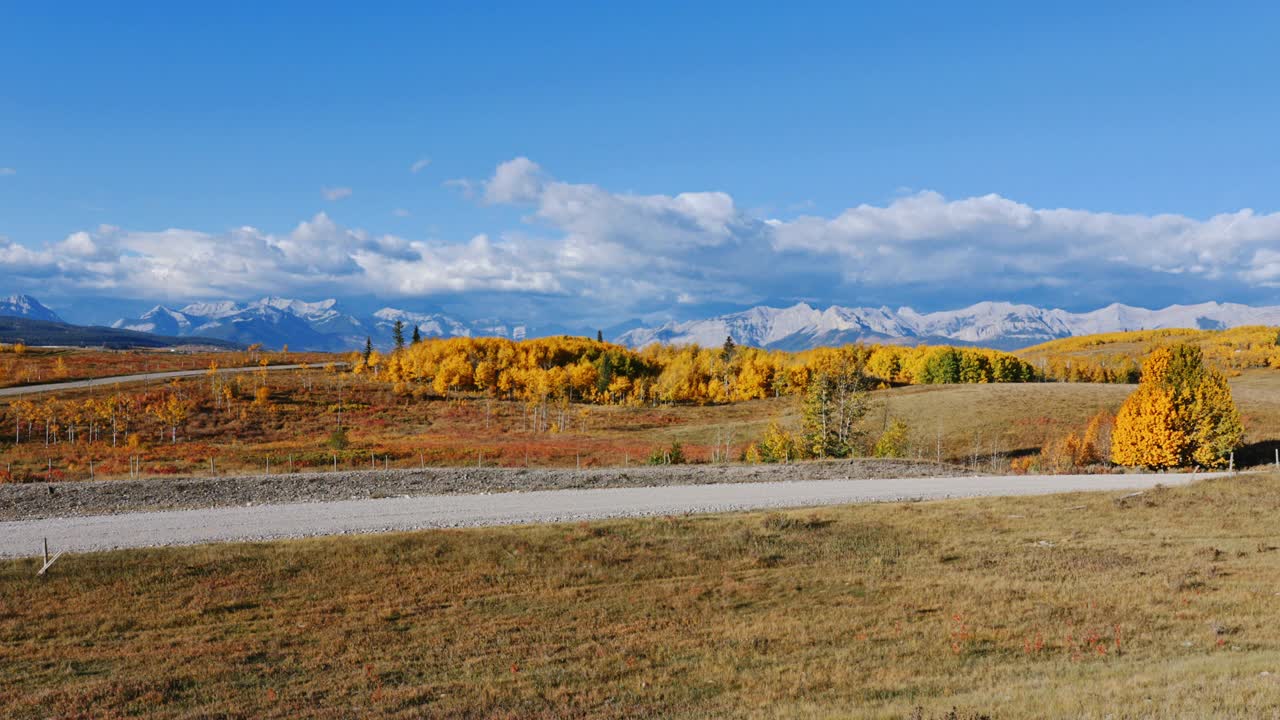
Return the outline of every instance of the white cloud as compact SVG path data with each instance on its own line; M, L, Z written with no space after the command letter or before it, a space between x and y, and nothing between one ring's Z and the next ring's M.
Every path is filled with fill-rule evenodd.
M410 173L416 174L430 165L432 161L430 157L422 157L414 162L410 167Z
M352 195L352 189L348 187L326 187L321 189L321 194L326 200L333 201L339 201Z
M9 167L0 167L0 176L11 176L16 174L16 169Z
M402 208L398 208L392 211L392 216L403 218L411 216L411 212L409 210Z
M558 180L526 157L500 164L489 179L457 182L483 205L512 205L525 212L521 227L453 242L413 239L342 227L322 212L282 234L246 227L215 233L186 229L140 231L104 226L32 249L0 238L0 273L21 283L134 297L250 297L266 292L310 295L368 294L387 297L483 294L552 294L562 322L581 317L621 318L672 305L745 303L801 297L818 303L913 302L925 294L936 304L957 305L979 299L1019 299L1050 304L1065 297L1090 306L1117 300L1142 305L1206 299L1275 301L1280 282L1280 214L1260 214L1246 209L1201 220L1179 215L1118 214L1075 209L1035 208L995 194L951 200L929 190L898 197L883 205L859 204L832 216L808 214L759 221L722 191L643 195Z
M498 165L493 176L482 184L484 201L493 204L530 202L538 197L543 187L542 171L539 165L524 157L518 157Z

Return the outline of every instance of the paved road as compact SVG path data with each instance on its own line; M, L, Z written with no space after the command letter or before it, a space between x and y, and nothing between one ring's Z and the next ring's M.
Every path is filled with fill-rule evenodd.
M205 375L209 371L205 370L181 370L116 376L34 385L0 388L0 397L34 394L130 383ZM219 368L219 373L236 373L260 371L262 366ZM267 366L267 371L293 370L300 369L308 366L297 364ZM347 363L337 363L343 366Z
M51 550L79 552L124 548L435 528L571 521L616 517L699 513L911 499L934 499L989 495L1025 495L1087 490L1130 490L1151 487L1157 484L1179 485L1207 475L1146 475L1017 476L815 481L545 491L483 495L447 495L154 512L7 522L0 523L0 558L37 555L42 539L48 537Z

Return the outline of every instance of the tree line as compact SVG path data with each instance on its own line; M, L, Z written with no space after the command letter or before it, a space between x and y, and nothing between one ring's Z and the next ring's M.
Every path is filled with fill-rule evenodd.
M668 403L718 404L806 392L814 375L834 367L860 374L868 387L915 384L1033 382L1042 379L1033 365L1011 354L988 349L942 346L852 345L792 352L742 347L729 340L721 347L680 346L657 344L638 350L587 338L564 336L517 341L500 338L459 338L423 340L384 354L369 347L351 357L352 371L392 383L405 392L427 390L443 397L458 392L481 392L496 398L537 402L552 400L605 404L645 404Z

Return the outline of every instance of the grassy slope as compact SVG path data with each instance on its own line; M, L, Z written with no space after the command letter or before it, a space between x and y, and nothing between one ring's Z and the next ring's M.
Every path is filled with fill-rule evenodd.
M530 433L524 404L509 402L418 400L395 396L386 384L352 382L345 388L351 447L339 458L341 467L367 467L369 453L390 457L392 466L417 467L421 458L434 465L474 464L481 453L487 464L544 466L606 466L641 461L653 450L680 441L691 459L707 461L720 440L729 439L734 458L774 420L794 429L799 427L800 400L789 396L722 406L668 406L644 408L574 405L568 433ZM178 445L158 441L148 432L143 450L64 444L45 449L38 436L13 448L8 417L0 421L0 460L41 479L49 458L63 479L87 479L89 459L95 460L97 477L127 475L130 455L142 455L147 473L205 473L211 455L222 472L260 470L268 454L277 469L293 454L298 467L329 468L332 459L325 441L336 422L334 377L317 370L270 377L274 400L270 409L257 408L245 397L231 414L206 408L183 427ZM914 386L877 391L863 429L874 439L891 416L905 420L911 428L909 456L935 459L940 430L944 461L967 462L977 448L981 467L988 467L993 445L1000 458L1036 451L1047 441L1081 429L1100 408L1115 411L1134 387L1125 385L1070 383ZM1243 463L1271 462L1280 436L1280 370L1249 370L1231 380L1245 422L1250 448L1238 457ZM243 395L251 397L257 378L242 377ZM203 388L203 378L188 384Z
M407 534L114 553L64 558L46 580L35 580L33 560L0 566L0 716L20 718L147 713L155 717L650 717L903 717L920 706L928 718L953 708L997 717L1270 716L1280 711L1280 627L1273 622L1280 565L1275 517L1280 508L1280 476L1211 481L1117 502L1118 493L843 507L793 512Z

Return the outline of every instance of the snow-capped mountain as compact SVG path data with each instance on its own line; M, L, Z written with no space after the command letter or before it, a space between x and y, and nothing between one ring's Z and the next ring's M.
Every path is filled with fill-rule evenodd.
M498 336L521 339L526 336L526 327L493 321L469 322L438 313L421 313L386 307L366 317L347 312L333 299L311 302L279 297L266 297L249 303L226 301L191 303L176 310L158 305L137 318L117 320L111 327L165 335L211 337L247 344L260 343L269 348L289 347L296 350L336 351L359 349L369 337L376 346L386 348L392 344L392 328L396 320L404 321L406 337L416 324L424 337Z
M1117 304L1083 314L1001 302L983 302L964 309L921 314L910 308L849 308L834 306L820 310L803 303L786 308L757 307L744 311L707 319L670 323L652 328L637 328L619 335L617 342L639 348L656 342L683 344L718 345L730 336L739 344L778 349L797 349L861 341L901 343L944 342L1014 349L1068 336L1141 329L1188 328L1215 329L1245 325L1280 325L1280 307L1256 307L1227 303L1179 305L1153 310Z
M417 326L424 337L502 337L518 340L528 337L528 327L522 324L514 324L493 320L483 320L466 322L438 313L418 313L387 307L374 312L374 326L384 335L390 335L397 319L405 324L405 334L410 336L413 326Z
M52 322L64 322L57 314L30 295L20 294L0 299L0 316L19 317Z

